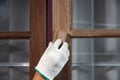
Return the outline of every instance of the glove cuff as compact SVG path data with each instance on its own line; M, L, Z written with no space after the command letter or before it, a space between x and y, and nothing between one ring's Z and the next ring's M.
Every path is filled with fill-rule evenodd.
M40 70L35 67L36 68L34 68L36 72L38 72L41 76L45 78L45 80L50 80L47 76L43 74Z
M49 67L50 63L48 65L48 62L40 62L35 68L35 70L39 73L45 78L47 79L45 80L53 80L53 79L55 76L53 72L51 67L50 66ZM43 65L43 63L44 63L44 64Z

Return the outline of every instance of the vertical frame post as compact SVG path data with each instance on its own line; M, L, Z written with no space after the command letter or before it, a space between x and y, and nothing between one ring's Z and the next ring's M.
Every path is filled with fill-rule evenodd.
M63 31L64 32L69 33L69 32L71 28L71 0L53 0L52 3L52 20L53 34L53 40L54 40L58 37L55 35L57 35L59 31ZM71 62L71 56L70 59L66 66L64 68L61 72L56 78L55 80L71 80L71 71L72 73L71 68L72 62L71 64L72 60ZM71 39L69 36L69 45L71 48Z

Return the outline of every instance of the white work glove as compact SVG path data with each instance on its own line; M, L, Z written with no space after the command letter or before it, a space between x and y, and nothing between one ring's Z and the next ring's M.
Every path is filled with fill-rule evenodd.
M63 45L62 43L63 42L59 39L55 41L55 43L50 42L48 47L41 58L39 62L35 68L35 70L41 74L45 79L46 77L46 80L53 80L60 72L69 59L69 55L70 55L68 47L68 43L66 42L63 43ZM60 45L62 44L61 48Z

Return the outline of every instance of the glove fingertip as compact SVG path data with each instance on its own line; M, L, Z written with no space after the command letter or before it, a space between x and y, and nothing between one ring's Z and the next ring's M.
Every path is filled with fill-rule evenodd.
M48 46L49 45L50 47L53 43L54 42L49 42Z
M66 42L64 42L63 45L65 48L68 48L68 43Z
M64 42L60 49L62 51L67 52L68 48L68 43L66 42Z
M70 55L70 52L68 48L68 54L67 52L69 58Z
M62 40L60 39L58 39L54 42L54 46L58 48L61 44L62 42Z

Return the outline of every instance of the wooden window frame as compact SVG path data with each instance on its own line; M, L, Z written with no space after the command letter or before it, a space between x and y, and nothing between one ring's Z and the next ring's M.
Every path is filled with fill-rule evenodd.
M52 0L52 26L53 36L53 40L57 38L58 36L55 35L59 34L59 30L60 31L64 32L69 33L71 29L71 0ZM72 62L71 64L72 60L71 62L71 57L70 55L70 60L69 61L58 76L54 79L57 80L71 80L72 68L71 70L72 66L71 68ZM71 37L69 40L69 45L71 48Z
M72 29L71 22L72 24L72 14L71 16L72 12L72 0L52 0L52 19L53 23L52 21L53 25L52 23L53 31L53 39L56 39L57 38L56 34L58 34L58 32L62 31L67 33L70 36L69 39L68 43L69 41L70 51L72 47L71 43L71 39L74 38L101 38L105 37L103 38L107 37L105 38L112 37L120 37L120 29ZM64 68L62 72L57 76L55 80L73 80L71 79L72 73L72 56L70 56L70 59L66 66Z
M41 56L46 48L46 0L30 0L30 17L29 15L30 19L29 21L30 23L30 31L23 31L19 32L15 31L5 32L0 32L0 39L29 39L30 41L30 80L32 80L33 76L35 72L34 68L37 64Z
M30 56L30 72L31 70L30 75L30 79L32 80L33 76L35 72L34 68L37 64L44 51L46 48L46 0L30 0L30 29L31 33L30 44L30 53L31 51Z

